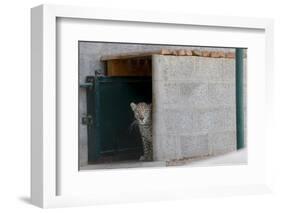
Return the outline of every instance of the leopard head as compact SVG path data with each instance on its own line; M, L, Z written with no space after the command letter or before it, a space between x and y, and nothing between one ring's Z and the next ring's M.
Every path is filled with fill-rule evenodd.
M136 104L132 102L130 105L134 114L135 117L139 124L142 125L150 124L152 119L152 106L151 104L147 104L143 102Z

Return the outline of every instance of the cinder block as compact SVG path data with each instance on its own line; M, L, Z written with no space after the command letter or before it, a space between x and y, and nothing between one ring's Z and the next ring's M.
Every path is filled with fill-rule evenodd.
M170 134L190 134L207 132L210 125L209 111L205 110L197 110L177 109L164 109L153 113L153 134L163 134L165 133Z
M178 110L164 110L162 113L163 118L162 121L164 124L164 128L165 129L161 130L169 134L170 133L178 134L185 133L191 133L193 132L194 118L193 113L185 110L186 111L182 110L180 111Z
M189 133L193 134L198 134L207 133L209 129L210 123L209 113L208 109L198 109L194 111L193 110L192 117L192 132Z
M189 158L190 157L194 157L205 156L209 154L208 136L205 134L206 135L187 136L181 136L179 137L181 150L181 156Z
M175 135L158 135L158 134L153 137L155 137L153 141L154 153L154 160L167 160L178 159L181 157L180 148L179 137Z
M223 58L225 59L222 59L223 66L222 71L222 81L227 83L231 83L235 84L235 59Z
M193 82L226 82L235 83L235 59L219 58L202 57L190 56L189 57L183 56L172 56L154 55L152 64L153 68L153 80L185 80Z
M208 103L208 85L205 83L180 83L179 86L179 95L181 102L180 104L185 107L188 106L195 107L199 108L206 107Z
M228 131L237 129L236 128L236 117L235 106L233 107L226 107L220 108L210 109L209 113L209 117L210 121L209 122L209 132Z
M225 83L211 83L209 84L208 85L208 96L209 106L213 107L224 106L235 106L235 84Z
M196 57L195 60L195 71L193 72L192 79L195 79L196 81L205 82L222 82L223 80L223 58L218 58L200 57Z
M154 100L153 102L155 111L156 110L164 108L162 106L169 107L169 108L175 106L173 105L177 105L179 98L179 86L178 82L174 81L154 81L153 84L153 94Z
M166 112L165 111L164 109L162 110L163 109L159 110L153 110L152 118L153 120L152 124L153 126L152 125L153 129L152 127L153 137L154 135L163 134L165 131L166 133L166 128L165 119L167 119L165 115L162 114Z
M194 71L194 58L196 57L191 56L185 57L187 56L169 56L157 55L153 55L152 64L153 76L153 80L162 80L166 81L171 80L191 80L192 74Z
M153 87L154 89L153 94L156 98L154 103L159 107L164 105L169 108L183 108L206 107L208 103L208 97L207 93L208 89L208 85L205 83L192 83L180 81L155 81Z
M222 132L210 133L208 134L209 148L209 154L211 155L215 155L222 154L236 150L236 131L226 131Z

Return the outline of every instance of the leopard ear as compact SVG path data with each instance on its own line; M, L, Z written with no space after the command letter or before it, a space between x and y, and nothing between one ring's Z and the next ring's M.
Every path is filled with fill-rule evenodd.
M136 108L136 104L132 102L130 105L133 111L135 111Z

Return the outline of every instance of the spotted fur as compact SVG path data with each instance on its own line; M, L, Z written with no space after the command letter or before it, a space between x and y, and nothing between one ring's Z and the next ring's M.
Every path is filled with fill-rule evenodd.
M143 149L144 155L140 157L140 160L149 161L153 160L153 155L152 136L152 109L151 104L147 104L142 102L141 103L135 104L136 103L131 103L130 105L134 113L134 115L138 125L142 139Z

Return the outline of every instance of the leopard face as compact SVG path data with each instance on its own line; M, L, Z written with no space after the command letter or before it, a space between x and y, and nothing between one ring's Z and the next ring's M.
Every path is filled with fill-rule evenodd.
M152 108L151 104L147 104L143 102L136 104L132 102L130 105L134 113L134 115L139 124L142 125L150 124L152 119L151 117Z

